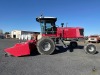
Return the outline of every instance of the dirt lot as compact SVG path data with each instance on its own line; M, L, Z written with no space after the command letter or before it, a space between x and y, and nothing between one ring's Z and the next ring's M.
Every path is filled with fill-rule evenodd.
M68 50L70 49L65 49L61 47L56 47L56 50L54 54L52 55L41 55L34 53L32 54L34 55L22 57L5 57L4 55L4 51L3 51L5 48L13 46L15 43L19 42L18 40L10 39L0 39L0 75L100 75L100 53L94 54L96 55L85 54L84 50L82 49L84 44L82 43L78 43L81 45L76 49L75 49L72 51ZM100 50L100 44L96 44L96 46L99 53ZM92 70L95 66L96 70L94 71Z

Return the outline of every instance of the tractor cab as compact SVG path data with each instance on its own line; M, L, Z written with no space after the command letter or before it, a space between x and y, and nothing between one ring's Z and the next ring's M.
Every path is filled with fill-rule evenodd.
M53 36L51 35L56 35L57 29L55 23L57 20L57 18L53 17L40 17L36 18L36 21L40 23L41 29L41 33L46 36L46 35L50 36L49 35Z

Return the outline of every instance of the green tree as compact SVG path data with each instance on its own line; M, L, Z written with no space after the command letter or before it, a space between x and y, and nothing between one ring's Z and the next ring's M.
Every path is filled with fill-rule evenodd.
M11 34L9 32L5 32L5 34Z

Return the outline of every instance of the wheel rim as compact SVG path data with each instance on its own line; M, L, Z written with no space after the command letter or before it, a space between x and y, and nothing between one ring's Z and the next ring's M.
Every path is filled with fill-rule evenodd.
M89 47L88 51L89 49L89 52L93 52L94 51L94 47Z
M45 42L44 44L43 42L42 49L45 51L49 51L51 47L50 43L49 42Z

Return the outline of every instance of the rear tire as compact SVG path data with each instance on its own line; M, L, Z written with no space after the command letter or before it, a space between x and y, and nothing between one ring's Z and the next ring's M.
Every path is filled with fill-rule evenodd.
M47 37L42 37L39 41L38 39L37 45L37 49L40 54L45 55L49 55L53 53L55 49L55 44L53 40L51 38Z
M84 49L85 49L86 53L93 54L94 54L98 51L96 51L96 46L92 44L87 44Z

